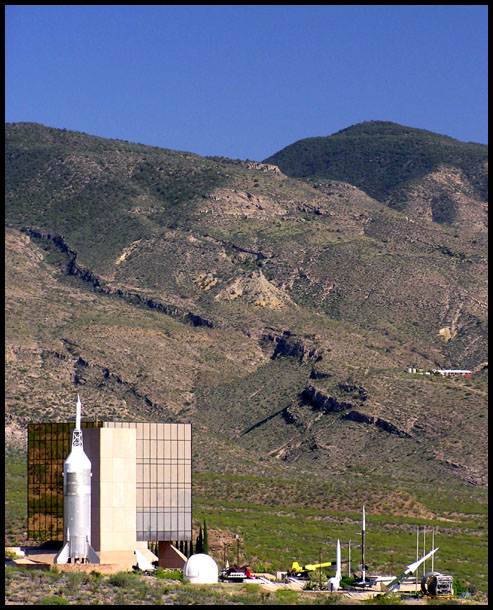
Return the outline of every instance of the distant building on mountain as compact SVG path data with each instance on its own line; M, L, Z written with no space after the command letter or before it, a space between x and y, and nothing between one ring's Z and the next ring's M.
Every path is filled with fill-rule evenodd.
M458 375L469 378L472 377L472 371L464 369L433 369L430 371L425 371L422 369L418 369L410 366L407 370L408 373L412 373L429 375L433 374L435 375L450 376L454 376Z

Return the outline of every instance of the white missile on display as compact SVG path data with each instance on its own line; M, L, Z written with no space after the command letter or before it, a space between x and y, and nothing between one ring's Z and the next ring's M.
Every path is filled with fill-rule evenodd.
M411 574L416 571L419 566L430 557L434 555L434 554L438 549L440 547L436 547L436 548L432 550L417 561L407 566L406 570L405 571L406 574Z
M363 585L364 585L366 581L365 562L365 531L366 527L365 518L365 507L363 504L362 513L362 567L362 581Z
M334 576L329 579L327 584L329 591L336 591L339 589L340 583L342 577L341 568L341 552L340 541L338 538L337 542L336 553L336 572Z
M434 554L438 549L440 547L437 547L428 553L415 562L408 565L404 571L400 576L396 578L386 586L385 585L386 594L399 589L403 581L417 570L421 564Z
M80 562L101 563L99 558L91 545L91 463L83 449L83 439L81 427L81 402L78 394L76 413L76 423L72 438L72 449L64 464L64 543L62 548L55 558L55 563Z

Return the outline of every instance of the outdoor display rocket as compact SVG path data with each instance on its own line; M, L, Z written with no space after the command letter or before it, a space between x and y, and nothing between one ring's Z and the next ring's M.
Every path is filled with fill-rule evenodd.
M80 399L78 395L76 411L76 423L72 438L72 449L64 464L64 543L62 548L55 558L55 563L80 562L100 563L99 557L91 546L91 463L83 449L83 440L81 426L81 404Z
M363 504L362 513L362 546L361 544L362 552L362 580L361 578L363 585L366 581L366 577L365 554L365 532L366 528L365 519L365 508Z
M341 552L340 541L338 538L336 549L336 571L335 575L328 580L327 586L330 591L336 591L339 589L340 583L342 577L341 566Z

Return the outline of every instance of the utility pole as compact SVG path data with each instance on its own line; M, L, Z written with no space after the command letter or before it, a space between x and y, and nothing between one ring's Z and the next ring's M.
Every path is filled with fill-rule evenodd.
M239 569L239 553L240 543L240 539L239 535L236 534L235 537L237 541L237 566Z
M426 553L425 538L425 526L423 526L423 555L427 554ZM425 576L426 570L425 566L426 562L424 560L423 565L423 576Z
M432 530L432 549L436 548L435 547L434 538L434 527ZM431 562L432 560L432 565L431 569L433 573L434 569L434 553L432 556Z
M416 561L420 560L419 559L419 526L417 526L416 533ZM416 570L416 575L415 579L416 585L416 593L417 595L418 587L418 570Z
M350 577L351 573L351 540L349 540L348 549L348 577Z

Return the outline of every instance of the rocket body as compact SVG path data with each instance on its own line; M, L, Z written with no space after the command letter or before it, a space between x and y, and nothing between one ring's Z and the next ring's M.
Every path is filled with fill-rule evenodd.
M91 463L83 449L82 432L80 426L80 399L78 398L77 407L76 426L73 432L72 449L64 464L64 544L60 552L55 559L56 563L65 563L69 561L84 561L89 560L93 563L99 563L99 559L90 544L91 540Z
M82 447L73 447L71 452L64 464L64 539L69 545L69 557L75 559L84 559L88 557L88 547L90 543L91 519L91 464Z
M437 551L439 547L437 547L422 557L417 561L407 566L405 570L401 575L396 578L385 587L387 593L394 591L399 589L402 582L410 575L415 572L424 561L433 555Z
M364 505L363 504L362 515L362 569L362 581L364 584L366 580L365 561L365 532L366 528L365 509Z
M341 566L341 552L340 541L338 538L336 549L336 572L334 577L329 578L328 583L328 589L331 591L336 591L339 589L340 583L342 577Z
M438 549L440 547L435 547L437 548L433 549L428 553L419 559L418 561L408 565L405 571L406 574L411 574L415 571L416 571L419 566L430 557L434 556L434 554Z

